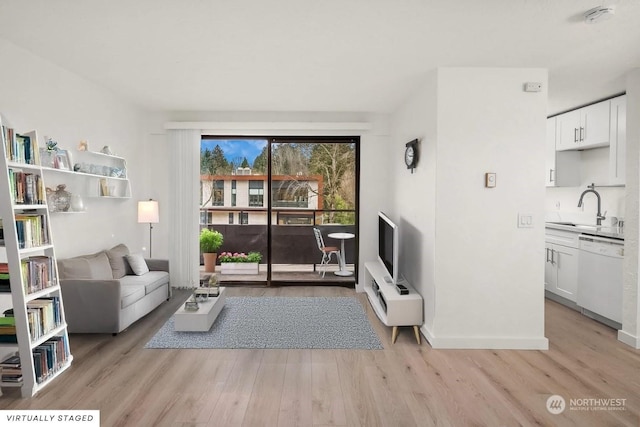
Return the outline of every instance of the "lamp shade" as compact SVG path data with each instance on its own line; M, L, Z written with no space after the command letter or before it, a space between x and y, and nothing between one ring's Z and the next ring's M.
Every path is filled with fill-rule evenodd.
M158 201L150 200L145 201L138 201L138 223L159 223L159 212Z

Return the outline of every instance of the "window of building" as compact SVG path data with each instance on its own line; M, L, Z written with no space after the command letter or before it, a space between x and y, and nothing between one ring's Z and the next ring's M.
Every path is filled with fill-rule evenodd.
M234 213L230 212L229 215L229 221L228 219L229 224L233 224L234 222Z
M212 205L215 206L224 206L224 181L222 180L216 180L213 185L213 190Z
M231 185L231 206L234 206L234 208L237 204L237 199L236 180L232 180Z
M240 218L240 224L244 224L245 225L249 223L248 218L248 213L246 212L242 212L239 214Z
M308 208L308 199L309 195L308 184L306 181L277 181L272 183L273 196L272 201L274 207L285 207Z
M264 182L260 180L261 181L255 180L249 180L249 207L264 207Z

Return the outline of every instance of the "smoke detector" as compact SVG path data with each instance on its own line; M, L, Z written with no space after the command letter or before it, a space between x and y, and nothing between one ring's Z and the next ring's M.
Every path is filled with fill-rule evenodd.
M615 13L615 6L598 6L584 13L584 17L586 24L592 24L597 23L611 18Z

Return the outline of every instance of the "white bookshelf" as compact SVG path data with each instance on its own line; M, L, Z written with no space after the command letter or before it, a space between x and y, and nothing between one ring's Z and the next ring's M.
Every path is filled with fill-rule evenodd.
M15 320L16 342L1 342L0 356L19 352L23 379L19 382L0 382L0 387L19 387L23 397L31 397L68 368L74 358L70 354L67 328L61 291L59 286L55 252L51 230L49 212L46 202L45 184L42 169L38 163L38 154L32 155L32 163L28 164L11 154L19 144L13 143L3 129L1 133L0 162L0 217L3 223L4 243L1 262L8 263L10 280L10 302L3 293L1 307L12 306ZM28 281L23 274L22 262L41 262L46 264L47 276L39 275L39 279ZM27 201L19 200L19 193L11 183L16 181L16 173L28 175L36 183L28 187L31 191ZM39 141L35 132L25 133L36 153ZM50 300L51 305L44 309L33 308L38 303L42 304Z

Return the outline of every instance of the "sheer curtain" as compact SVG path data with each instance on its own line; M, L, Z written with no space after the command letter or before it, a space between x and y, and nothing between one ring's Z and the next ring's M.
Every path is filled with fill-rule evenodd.
M172 287L196 287L199 282L199 245L198 241L199 223L199 184L201 131L192 129L168 130L171 157L169 170L170 178L170 193L171 197L170 210L170 235L169 239L170 281Z

